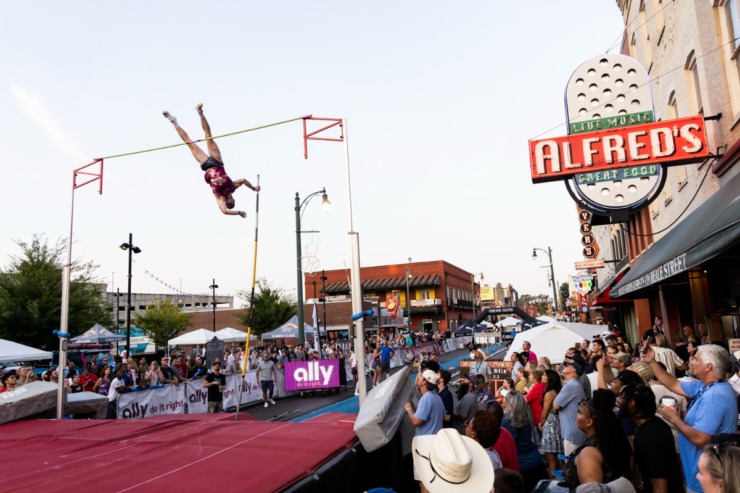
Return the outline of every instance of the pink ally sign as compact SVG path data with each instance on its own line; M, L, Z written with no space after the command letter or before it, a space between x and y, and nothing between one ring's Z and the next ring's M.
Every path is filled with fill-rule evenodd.
M339 360L335 359L330 359L326 360L319 360L292 362L285 363L285 389L291 391L300 391L304 390L332 388L340 386L339 371Z

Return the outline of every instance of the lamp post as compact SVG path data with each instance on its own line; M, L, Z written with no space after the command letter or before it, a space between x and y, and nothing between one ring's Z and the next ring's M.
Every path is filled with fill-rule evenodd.
M304 316L303 309L303 283L302 260L301 233L301 224L302 212L304 208L313 197L322 194L322 202L321 206L324 211L328 211L331 205L326 192L325 187L321 190L308 195L301 203L298 191L295 195L296 242L296 250L297 258L296 262L297 272L297 307L298 331L299 345L305 344ZM316 232L314 231L304 231L307 232Z
M328 278L325 274L325 270L322 269L322 275L320 279L322 283L321 296L321 300L323 308L323 312L322 316L324 324L324 331L326 335L328 343L327 321L326 308L326 302L325 283ZM320 331L319 336L320 338Z
M216 283L214 278L212 283L213 284L208 287L213 290L212 291L212 320L213 332L217 331L216 330L216 297L215 290L219 287Z
M537 250L545 253L548 255L550 271L551 281L553 292L553 311L557 311L558 303L556 285L554 274L552 255L552 249L548 246L547 250L542 249L538 248L533 248L533 252L532 256L533 260L537 260Z
M411 331L412 327L411 315L410 294L410 280L412 276L410 265L406 267L406 292L407 290L406 296L407 324L409 332ZM408 260L408 264L412 264L412 260L409 256Z
M130 328L131 296L132 272L132 257L133 253L141 253L141 249L133 244L132 237L132 233L129 233L129 241L120 245L120 249L124 250L128 250L128 280L127 299L126 322L126 354L127 358L131 356L130 349L130 336L131 332Z

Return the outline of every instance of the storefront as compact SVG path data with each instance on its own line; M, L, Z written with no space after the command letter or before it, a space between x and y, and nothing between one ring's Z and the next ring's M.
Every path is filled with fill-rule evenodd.
M621 280L610 291L611 298L632 300L649 299L658 304L669 342L673 343L684 325L689 325L696 329L699 324L706 324L711 340L724 340L740 336L740 311L738 307L740 299L740 175L736 175L663 237L652 245L631 267ZM641 323L640 330L646 329L645 324Z

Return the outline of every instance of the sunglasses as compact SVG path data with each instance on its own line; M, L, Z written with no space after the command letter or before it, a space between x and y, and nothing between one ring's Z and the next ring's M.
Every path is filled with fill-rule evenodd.
M722 456L721 450L725 449L729 446L738 446L738 442L729 441L718 444L712 444L707 447L707 450L711 450L716 456L719 461L722 468L724 468L724 464Z

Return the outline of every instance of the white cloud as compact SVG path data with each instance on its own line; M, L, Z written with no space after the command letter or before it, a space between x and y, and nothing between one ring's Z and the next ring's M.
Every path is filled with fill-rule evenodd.
M75 160L82 162L89 157L79 149L65 130L64 125L46 104L41 96L25 88L15 85L11 85L11 91L17 102L18 107L25 116L32 122L39 126L49 139L55 146Z

